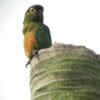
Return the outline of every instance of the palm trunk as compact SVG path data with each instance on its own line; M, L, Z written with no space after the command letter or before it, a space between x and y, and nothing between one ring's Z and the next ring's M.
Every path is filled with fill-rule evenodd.
M100 56L95 54L93 51L86 48L82 46L76 46L61 44L55 44L50 48L45 50L41 50L39 54L39 59L34 57L31 63L30 78L31 96L32 100L100 100Z

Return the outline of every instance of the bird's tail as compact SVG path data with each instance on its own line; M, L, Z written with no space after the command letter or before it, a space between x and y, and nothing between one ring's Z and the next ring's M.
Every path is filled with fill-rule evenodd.
M27 62L25 66L26 66L26 69L27 67L31 62L33 58L33 57L37 57L39 60L39 56L38 51L37 49L36 51L34 51L32 55L28 61Z

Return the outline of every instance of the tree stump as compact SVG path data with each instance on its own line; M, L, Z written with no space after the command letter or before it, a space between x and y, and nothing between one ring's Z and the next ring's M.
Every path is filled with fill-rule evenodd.
M30 78L31 98L33 100L100 100L100 56L91 50L86 48L87 47L79 46L67 45L65 44L55 43L52 47L44 50L41 50L39 53L39 60L37 57L33 58L32 63L31 61Z

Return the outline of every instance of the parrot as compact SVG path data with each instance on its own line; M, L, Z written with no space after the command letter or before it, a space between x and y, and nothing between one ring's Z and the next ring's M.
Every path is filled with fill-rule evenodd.
M44 21L43 11L44 13L44 7L40 5L33 5L27 9L25 13L23 24L23 28L24 42L24 48L25 54L28 59L27 64L26 62L26 67L30 64L33 57L38 56L36 57L40 56L38 54L39 50L49 48L52 44L51 36L50 31L48 26L44 24L43 19Z

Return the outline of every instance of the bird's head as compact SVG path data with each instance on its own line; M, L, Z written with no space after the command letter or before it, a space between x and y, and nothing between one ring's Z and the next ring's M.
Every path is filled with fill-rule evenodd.
M43 10L44 10L42 6L40 5L34 5L30 7L29 7L25 14L25 17L24 22L43 22Z

